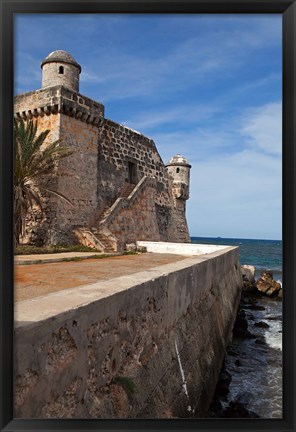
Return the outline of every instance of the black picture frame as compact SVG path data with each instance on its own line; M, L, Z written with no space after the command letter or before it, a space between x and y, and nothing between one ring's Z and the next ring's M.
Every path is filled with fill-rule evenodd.
M76 0L72 1L46 0L41 2L37 0L0 0L1 22L1 55L0 66L1 74L0 93L1 97L0 116L1 152L0 156L1 170L0 194L1 198L0 241L0 264L1 286L0 311L1 328L0 337L0 431L89 431L93 430L106 431L190 431L194 430L221 431L231 430L238 431L296 431L295 410L295 339L296 317L294 288L295 284L295 246L296 242L295 219L296 215L295 184L296 151L295 147L296 135L296 9L295 0L190 0L186 1L174 0L160 0L140 1L128 0L90 1ZM283 301L284 318L283 345L284 349L283 366L283 419L239 419L133 420L79 420L13 419L13 251L13 209L12 176L13 156L12 152L13 86L13 14L24 13L116 13L227 13L250 14L259 13L282 14L283 20L283 278L285 289Z

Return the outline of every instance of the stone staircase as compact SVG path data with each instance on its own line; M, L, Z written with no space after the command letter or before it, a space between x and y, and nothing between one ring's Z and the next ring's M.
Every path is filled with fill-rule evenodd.
M103 232L92 226L91 231L99 242L103 245L103 249L104 253L112 253L117 251L115 250L114 249L114 243L106 233Z
M122 190L119 196L110 207L106 207L94 222L93 227L89 228L77 228L75 232L80 242L86 245L97 249L105 253L111 253L118 252L118 240L107 227L112 223L112 219L120 212L122 208L132 206L134 201L143 189L147 186L155 186L155 178L143 177L136 185L134 184L127 183Z
M123 190L120 195L121 198L128 198L129 196L132 192L136 186L137 185L128 183Z
M112 210L113 207L117 200L123 198L121 199L125 199L128 198L136 186L135 184L127 183L122 190L118 198L115 200L114 201L111 206L105 208L101 214L95 219L94 224L95 227L99 226L102 221L107 218Z

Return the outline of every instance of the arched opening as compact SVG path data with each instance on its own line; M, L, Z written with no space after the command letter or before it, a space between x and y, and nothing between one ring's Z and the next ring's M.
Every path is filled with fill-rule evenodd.
M180 168L176 168L176 173L179 173L180 172Z
M64 74L64 67L63 66L59 66L59 74Z

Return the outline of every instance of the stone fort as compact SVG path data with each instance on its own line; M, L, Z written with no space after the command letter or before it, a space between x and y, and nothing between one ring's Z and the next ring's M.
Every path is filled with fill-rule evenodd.
M60 139L62 147L69 147L74 153L58 162L55 173L49 177L41 179L41 183L65 196L71 201L72 205L54 195L43 194L43 212L36 208L27 218L27 233L23 241L39 244L71 244L79 242L85 245L107 252L124 250L128 244L141 240L179 242L191 242L186 219L186 201L189 197L190 166L187 160L179 155L172 157L167 165L163 163L153 140L140 133L106 118L104 114L104 105L79 93L79 78L82 68L69 53L59 50L49 54L41 63L42 75L42 89L15 96L14 111L16 120L36 119L39 132L49 129L48 142Z

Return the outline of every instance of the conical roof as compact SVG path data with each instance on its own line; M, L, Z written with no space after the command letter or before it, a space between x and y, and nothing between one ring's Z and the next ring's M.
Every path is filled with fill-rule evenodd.
M185 157L180 155L181 154L176 154L178 155L173 156L169 161L167 165L168 166L172 165L176 166L177 165L181 165L191 167L191 166L188 161Z
M70 64L75 66L78 67L80 72L81 72L81 67L76 61L72 55L67 52L63 50L57 50L52 52L43 60L41 64L41 69L45 63L58 62Z

